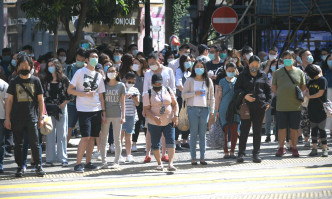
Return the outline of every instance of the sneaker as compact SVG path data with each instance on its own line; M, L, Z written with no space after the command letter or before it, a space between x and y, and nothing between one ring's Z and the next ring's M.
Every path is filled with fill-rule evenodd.
M243 163L244 161L243 157L245 156L241 154L239 154L237 158L237 163Z
M151 162L151 157L150 156L146 156L144 160L144 163L148 163Z
M292 156L295 157L299 157L299 154L297 148L293 148L292 151Z
M23 169L19 167L18 169L17 167L17 172L15 173L15 177L23 177L24 173Z
M162 157L161 160L165 162L168 162L169 160L168 155L166 155Z
M124 157L120 155L119 159L119 163L125 163L125 158Z
M135 144L134 146L133 144L132 149L131 151L134 152L138 152L137 146Z
M189 149L190 147L189 143L182 143L181 146L182 148L186 148Z
M315 149L313 148L309 154L309 156L317 156L318 154L317 149Z
M262 160L261 159L258 154L253 154L253 162L256 163L261 163Z
M99 152L95 151L94 153L93 151L92 158L93 159L98 160L98 156L99 158L99 155L101 160L101 156Z
M172 165L168 167L168 171L176 171L178 169Z
M135 161L132 155L128 155L126 159L126 161L130 163L134 163Z
M305 150L309 150L310 148L310 142L305 142L304 147Z
M4 173L3 165L1 163L0 166L0 173Z
M93 170L97 170L98 168L98 167L94 165L90 162L84 165L85 170L86 169Z
M328 151L327 150L323 150L322 153L322 155L320 156L324 157L328 157Z
M180 142L179 144L176 144L176 149L174 150L179 151L183 151L183 147L182 149Z
M266 143L270 143L271 141L271 140L270 136L267 136L265 140Z
M281 147L280 146L276 154L276 157L282 157L286 152L285 148Z
M26 166L25 165L23 166L22 167L23 172L27 171L26 170Z
M79 165L75 165L74 170L75 172L80 173L84 173L84 168L82 164L77 164Z
M109 167L107 162L104 163L103 162L100 168L103 169L108 169Z
M36 166L36 171L35 171L37 175L38 176L42 177L46 174L42 167L40 166Z
M158 165L156 169L156 170L160 171L164 171L162 170L164 169L162 164L160 165Z
M63 162L62 165L62 167L68 167L68 162Z
M56 166L51 162L46 162L45 165L47 167L51 167Z
M120 167L120 165L115 163L109 168L114 169L119 169Z
M114 154L115 153L115 149L114 144L111 144L110 149L111 153Z

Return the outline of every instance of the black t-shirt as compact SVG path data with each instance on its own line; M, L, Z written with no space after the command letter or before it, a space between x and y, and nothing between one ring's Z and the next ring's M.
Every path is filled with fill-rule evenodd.
M42 86L40 80L36 77L32 75L29 79L22 79L18 76L11 80L8 88L7 93L13 95L14 98L13 101L11 114L11 118L12 122L28 121L37 122L38 120L38 103L32 99L26 91L21 87L19 83L21 82L31 93L35 98L37 101L37 96L44 93L43 92Z
M319 98L311 99L309 101L308 108L309 118L311 122L315 123L319 123L325 120L326 118L327 117L323 107L323 103L327 101L327 81L324 77L320 77L320 78L312 80L309 81L307 85L309 92L310 95L313 95L319 92L319 90L324 90L324 94Z
M213 71L215 75L217 75L216 72L222 65L223 67L223 62L219 62L218 64L214 64L212 63L214 62L210 61L206 63L207 71L207 72L211 70Z
M54 99L58 98L59 89L58 86L59 83L50 83L50 91L49 93L51 98Z

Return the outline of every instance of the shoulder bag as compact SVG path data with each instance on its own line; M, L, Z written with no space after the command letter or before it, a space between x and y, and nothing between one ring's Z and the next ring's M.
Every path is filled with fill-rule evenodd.
M286 69L285 67L284 69L286 73L289 77L292 82L296 87L295 88L295 92L297 100L301 101L302 103L304 100L304 96L302 90L298 87L300 86L297 86L292 78Z
M178 129L181 131L188 131L190 127L188 115L187 110L187 105L184 100L183 102L182 100L182 105L179 115Z

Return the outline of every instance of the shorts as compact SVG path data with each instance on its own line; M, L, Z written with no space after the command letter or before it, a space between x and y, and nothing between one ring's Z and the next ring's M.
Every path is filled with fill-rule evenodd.
M134 134L135 130L134 132L135 124L135 116L125 116L125 118L126 122L122 125L122 130L126 132L128 134Z
M295 129L299 129L300 124L301 120L301 111L277 111L278 129L288 129L286 128Z
M75 126L78 120L78 115L77 110L75 105L69 104L67 106L68 111L67 109L68 113L68 128L69 128L73 129Z
M81 112L77 111L78 115L80 130L82 137L99 137L99 134L101 130L101 111L93 112Z

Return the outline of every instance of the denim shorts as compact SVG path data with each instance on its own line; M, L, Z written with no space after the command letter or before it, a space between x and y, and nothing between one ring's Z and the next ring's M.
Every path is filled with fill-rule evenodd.
M128 134L134 134L135 122L135 116L125 116L125 118L126 122L122 125L122 130L126 132Z
M72 130L75 126L78 120L78 115L77 111L76 106L69 103L67 106L68 116L68 128L72 128Z
M101 111L93 112L79 112L78 110L78 114L80 130L82 137L99 137L99 134L101 130Z
M153 125L148 123L148 129L150 133L151 137L151 149L154 150L159 150L161 146L161 137L163 132L163 136L164 135L166 143L166 148L175 148L175 128L173 127L173 123L169 123L169 124L165 126L161 126Z

